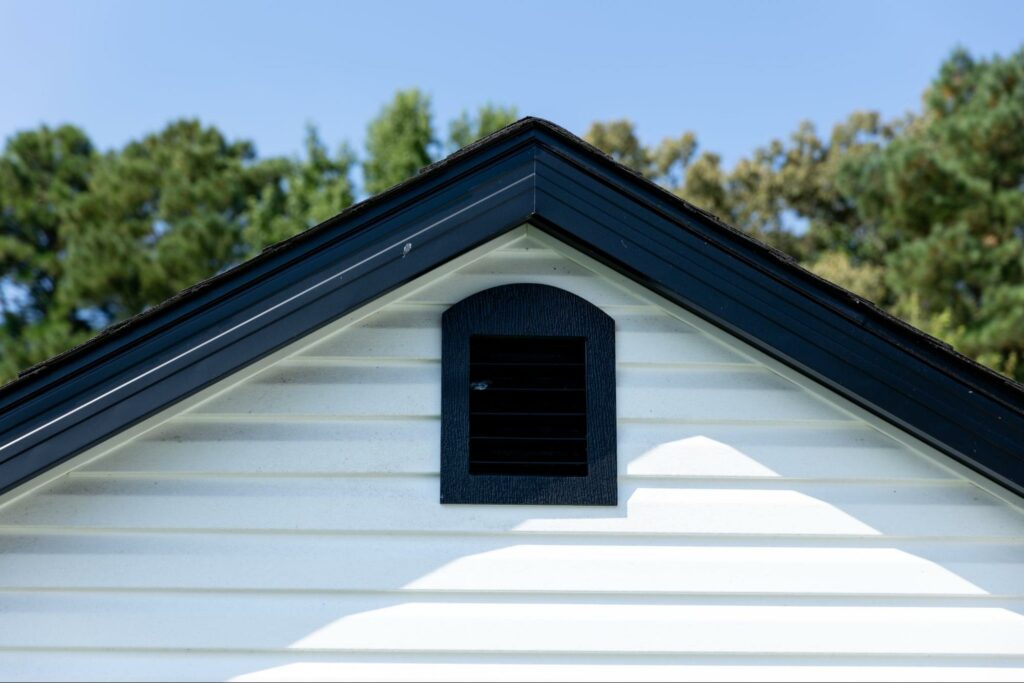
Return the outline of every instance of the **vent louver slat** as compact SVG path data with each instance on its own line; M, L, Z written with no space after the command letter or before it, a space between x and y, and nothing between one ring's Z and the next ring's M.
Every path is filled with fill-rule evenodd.
M543 476L587 476L585 342L583 338L561 337L473 336L470 340L470 372L469 393L470 443L469 470L472 474Z

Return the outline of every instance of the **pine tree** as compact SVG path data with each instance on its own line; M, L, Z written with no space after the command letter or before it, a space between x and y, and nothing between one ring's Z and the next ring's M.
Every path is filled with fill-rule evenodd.
M363 165L365 191L369 194L376 194L414 175L423 167L431 163L433 150L437 143L433 126L430 98L418 90L413 89L398 92L393 99L368 126L366 144L367 158Z

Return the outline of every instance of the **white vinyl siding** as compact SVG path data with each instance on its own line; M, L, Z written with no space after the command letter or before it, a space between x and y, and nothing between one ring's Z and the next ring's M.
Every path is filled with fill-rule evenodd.
M1024 676L1024 520L1018 500L710 326L532 229L519 230L320 332L79 458L50 481L0 506L0 679L184 679L657 679L1019 679ZM602 307L617 323L619 505L615 508L439 505L440 317L446 307L483 288L516 282L542 282L569 290Z

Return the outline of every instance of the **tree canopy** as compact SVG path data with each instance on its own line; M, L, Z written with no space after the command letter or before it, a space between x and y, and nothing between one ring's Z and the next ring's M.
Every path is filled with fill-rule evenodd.
M683 198L787 252L811 270L871 300L1000 372L1024 380L1024 49L1006 58L977 59L960 49L947 58L923 96L920 111L889 122L872 111L854 112L826 136L805 122L786 138L771 140L728 169L714 152L701 149L693 131L646 146L628 119L593 123L586 135L590 142ZM302 156L259 158L253 145L194 120L178 120L117 150L98 151L80 128L43 126L10 136L0 154L0 380L87 339L103 327L153 306L176 292L340 212L361 197L381 191L417 173L423 166L516 120L515 108L486 104L449 122L443 137L436 129L430 96L414 89L399 91L368 125L363 155L342 142L332 154L314 127L308 127Z
M586 135L592 143L698 206L796 257L804 266L874 302L979 361L1020 380L1024 378L1024 98L1024 49L1008 57L979 60L959 49L946 60L923 96L921 111L893 121L883 121L878 112L854 112L825 138L809 123L803 123L786 139L774 139L726 171L716 153L698 151L696 138L691 132L650 147L640 144L630 121L595 123Z

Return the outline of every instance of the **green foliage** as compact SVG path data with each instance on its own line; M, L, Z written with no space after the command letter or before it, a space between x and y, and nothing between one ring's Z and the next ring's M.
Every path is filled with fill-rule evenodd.
M97 156L85 135L71 127L24 132L9 140L0 163L0 203L3 219L3 241L0 245L0 286L5 294L4 324L0 338L0 371L5 377L88 338L97 328L139 312L238 261L244 252L241 238L248 204L274 177L273 167L255 162L251 144L227 141L219 132L193 121L179 121L115 153Z
M478 108L475 116L466 111L449 123L447 143L442 148L433 125L433 118L430 98L419 90L411 89L398 92L369 125L366 140L367 156L363 163L364 187L368 195L376 194L413 176L424 167L435 161L443 150L453 152L514 122L518 118L517 109L488 103Z
M884 270L883 266L866 263L858 265L852 262L850 256L844 251L825 251L813 262L809 264L809 269L823 278L846 289L851 291L872 302L882 301L886 295L886 288L883 280Z
M275 174L281 180L265 187L260 195L249 203L249 223L243 230L244 241L254 252L294 235L339 213L354 203L355 193L350 174L356 158L347 145L341 145L336 155L331 158L314 127L310 126L307 130L305 143L306 159L287 160L281 159L272 161L276 168Z
M947 320L944 326L958 333L942 335L964 352L1000 370L1024 376L1019 360L1024 351L1024 49L1008 58L976 61L963 51L957 51L942 65L939 75L924 95L924 112L906 121L898 135L875 155L850 159L843 165L840 186L857 204L861 231L871 238L861 251L885 266L885 280L894 310L916 317Z
M83 132L71 125L52 129L44 126L37 130L23 132L9 139L0 158L0 312L3 316L0 328L0 376L9 378L24 368L88 338L90 327L78 308L58 305L59 292L66 271L62 256L66 252L72 207L88 189L96 161L96 154L90 141Z
M806 122L788 137L771 141L728 169L689 132L645 147L628 119L594 123L585 137L620 161L723 220L794 255L813 271L871 300L976 359L1021 380L1024 375L1024 50L1006 58L977 60L961 50L951 54L924 95L921 112L887 123L875 112L856 112L824 136ZM0 157L0 367L2 379L88 338L100 327L140 311L274 243L337 214L358 199L351 175L361 161L365 194L377 193L414 175L442 152L459 149L515 120L516 109L487 104L450 122L443 147L434 128L430 98L416 89L398 92L368 126L365 157L360 161L345 144L332 156L312 126L307 131L303 157L258 159L252 145L194 121L178 121L119 150L99 155L83 132L71 126L24 131L8 139Z
M448 151L455 151L495 132L516 121L519 117L516 107L506 107L498 106L488 103L478 109L477 114L472 117L465 111L449 124Z
M588 142L602 150L618 162L626 165L649 178L655 179L652 158L653 151L643 146L636 133L634 123L626 119L620 119L605 123L599 122L593 123L584 137Z
M811 124L804 123L786 140L774 140L725 171L718 156L708 151L696 156L696 142L689 133L676 142L680 151L673 155L670 142L644 148L627 120L593 125L587 138L623 162L726 221L794 255L814 271L870 299L980 361L1017 378L1024 379L1024 213L1024 50L1009 57L979 62L963 51L953 52L924 96L922 113L886 123L875 112L855 112L823 139ZM666 173L663 159L670 159L680 172Z
M0 378L11 379L18 371L85 341L101 327L135 314L281 240L286 239L341 212L357 200L352 173L358 160L344 143L332 156L313 127L307 129L303 157L258 159L250 142L229 140L222 132L194 121L181 120L109 154L98 154L83 132L71 126L26 131L9 138L0 157ZM427 97L416 90L400 92L370 125L364 169L366 192L378 192L414 174L440 151ZM487 105L450 123L449 147L467 144L513 121L515 109Z
M393 99L369 125L367 133L366 146L368 157L363 165L365 190L370 194L376 194L412 176L432 161L432 150L437 143L433 126L430 98L418 90L412 89L398 92Z
M218 130L184 119L102 158L93 172L88 193L83 194L71 209L64 264L65 276L58 293L61 305L87 309L101 325L138 312L237 262L245 254L242 237L248 205L273 181L279 168L255 162L251 143L228 141Z

